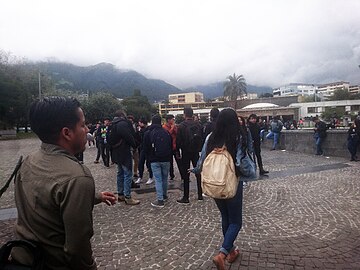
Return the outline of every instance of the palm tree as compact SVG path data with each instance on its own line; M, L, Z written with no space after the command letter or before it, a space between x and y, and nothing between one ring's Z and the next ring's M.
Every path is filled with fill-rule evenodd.
M236 101L238 96L242 96L243 94L247 94L247 87L245 79L243 75L239 75L239 76L234 73L234 74L227 77L228 81L227 80L224 84L224 96L228 97L230 101L234 101L234 105L235 111L237 108L237 103Z

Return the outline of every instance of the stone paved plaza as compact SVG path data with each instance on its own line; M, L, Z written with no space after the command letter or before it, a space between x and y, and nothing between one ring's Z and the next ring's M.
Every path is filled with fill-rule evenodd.
M270 171L269 177L262 177L248 184L244 192L243 227L236 242L242 252L239 258L233 265L227 264L228 269L360 269L360 163L351 163L347 159L330 157L321 157L292 152L263 150L264 167ZM99 269L215 269L211 261L221 244L221 234L220 215L212 199L207 198L202 202L196 201L196 190L191 191L191 203L187 206L177 204L175 200L181 197L179 174L172 183L168 201L163 209L154 209L149 203L156 198L152 189L142 184L140 191L133 190L133 196L142 200L139 206L129 206L119 203L111 207L100 205L94 207L94 226L93 249ZM12 141L0 141L1 160L0 167L1 187L10 174L20 155L27 155L39 147L39 141L35 139ZM91 148L85 152L85 163L91 170L95 178L97 189L116 191L116 168L113 164L109 169L100 164L93 164L97 149ZM14 212L13 185L0 200L0 245L13 237L13 225L16 220Z

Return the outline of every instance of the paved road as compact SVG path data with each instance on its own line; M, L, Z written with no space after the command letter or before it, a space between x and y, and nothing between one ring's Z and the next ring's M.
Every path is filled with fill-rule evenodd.
M263 150L264 166L271 171L269 177L263 177L249 184L244 193L244 205L243 228L236 243L241 248L241 256L235 263L226 266L230 269L360 269L360 163L351 163L346 159L313 156L290 152ZM112 207L97 205L94 210L94 228L93 247L99 269L215 269L210 259L217 253L221 240L220 215L212 199L207 198L202 202L196 201L196 190L192 191L191 204L187 206L178 205L175 200L181 196L180 182L177 178L172 185L169 201L163 209L153 209L150 204L156 195L143 184L140 194L134 193L141 201L140 206L128 206L120 203ZM20 154L26 155L36 149L40 144L36 139L16 141L0 141L1 160L0 167L1 186L5 177L9 175ZM85 153L85 163L91 170L96 180L96 185L99 190L116 190L115 167L106 168L100 164L92 164L96 149L90 148ZM0 221L0 244L13 237L12 226L16 220L13 215L7 219ZM0 199L0 208L4 211L14 206L13 187Z

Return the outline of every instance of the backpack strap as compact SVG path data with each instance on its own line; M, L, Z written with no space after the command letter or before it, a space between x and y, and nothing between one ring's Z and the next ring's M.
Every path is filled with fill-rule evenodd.
M0 194L0 199L2 195L5 191L6 191L10 184L12 180L12 179L16 177L17 173L21 166L23 161L23 156L20 156L20 157L14 170L10 177L2 188L1 187Z

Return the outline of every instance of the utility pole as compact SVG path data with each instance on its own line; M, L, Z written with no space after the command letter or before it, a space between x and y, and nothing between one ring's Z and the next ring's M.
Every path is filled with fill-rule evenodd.
M38 77L39 91L39 102L41 99L41 75L39 70Z

